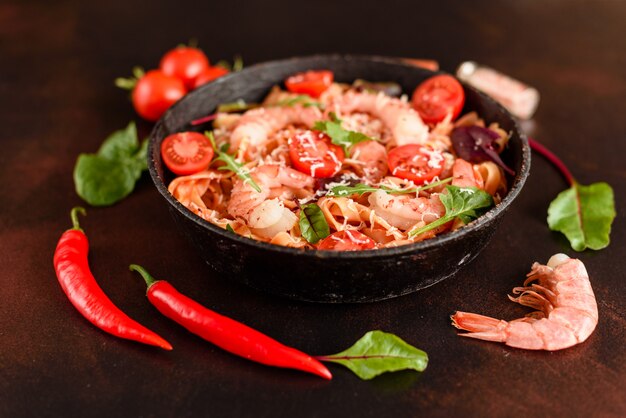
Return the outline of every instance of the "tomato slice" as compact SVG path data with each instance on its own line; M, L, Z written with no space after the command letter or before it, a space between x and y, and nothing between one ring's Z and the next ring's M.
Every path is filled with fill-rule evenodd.
M289 140L289 153L292 166L296 169L301 172L317 178L328 178L334 176L341 168L345 155L342 148L331 143L330 137L324 133L309 130L298 133Z
M445 160L441 152L427 147L415 144L409 144L392 149L388 155L388 163L390 171L394 176L412 181L418 185L431 180L442 172Z
M161 155L167 167L174 173L178 175L190 175L207 169L211 162L214 152L210 142L206 136L196 132L183 132L170 135L164 139L161 145Z
M461 111L465 101L465 94L462 86L453 76L443 74L431 77L420 84L415 90L412 97L413 106L425 123L436 123L442 121L448 114L452 114L452 120L456 119Z
M196 88L211 81L229 73L229 71L222 67L216 66L214 67L209 67L199 74L195 80L194 84L194 88Z
M319 97L332 83L334 79L334 73L328 70L322 70L312 71L313 70L296 74L286 79L285 84L286 88L291 92L301 94L306 94L315 98Z
M353 230L336 231L318 243L317 249L320 250L349 251L356 251L360 250L373 249L377 243L374 240L360 232Z

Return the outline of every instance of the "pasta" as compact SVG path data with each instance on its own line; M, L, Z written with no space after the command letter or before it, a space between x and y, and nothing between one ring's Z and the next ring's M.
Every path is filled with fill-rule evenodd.
M436 123L425 123L406 97L390 97L381 92L362 91L348 85L331 83L316 97L274 87L261 105L242 114L218 113L213 123L215 152L227 153L235 158L238 167L235 171L214 161L208 169L191 175L176 177L167 188L180 203L205 220L240 235L277 245L303 249L353 250L392 247L420 241L464 226L459 219L444 223L423 233L413 233L445 216L446 208L439 196L448 192L447 185L486 191L498 204L507 191L507 178L501 166L489 160L472 163L457 156L451 134L456 128L477 126L485 129L486 123L473 111L455 120L451 111ZM487 129L494 138L493 147L499 153L505 149L509 135L496 124L489 124ZM312 208L312 216L303 211L305 207Z

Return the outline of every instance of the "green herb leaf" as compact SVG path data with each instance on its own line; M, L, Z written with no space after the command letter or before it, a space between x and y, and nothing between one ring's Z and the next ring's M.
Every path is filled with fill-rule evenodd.
M346 130L341 127L341 121L332 111L330 114L332 120L328 121L319 121L315 122L313 129L326 133L331 138L331 142L336 145L341 146L346 154L348 154L348 150L351 146L364 141L373 140L373 138L368 137L368 136L358 132Z
M568 189L560 193L549 206L547 222L551 230L561 232L566 236L574 250L582 251L588 248L598 250L607 247L610 241L609 236L612 222L616 215L613 190L609 184L601 182L586 186L575 183Z
M225 103L218 105L216 111L219 113L231 113L244 111L259 107L261 105L257 103L246 103L244 100L240 99L236 101L229 103Z
M234 229L232 228L230 224L226 224L226 228L225 229L230 232L233 233L235 233Z
M378 187L370 186L363 183L359 183L354 186L336 186L330 189L328 193L329 196L347 196L355 194L362 195L369 192L374 192L380 190L387 192L389 194L406 194L415 193L432 188L451 181L452 177L434 182L420 187L404 189L398 189L382 185Z
M147 169L147 139L139 144L135 125L132 121L126 129L114 132L102 144L97 154L83 154L79 155L73 174L76 191L80 197L93 206L106 206L117 202L131 193L142 172Z
M294 106L300 103L304 107L319 107L319 108L323 107L322 103L312 100L310 96L306 95L299 95L280 101L275 106L283 106L287 107Z
M444 205L446 210L445 215L435 221L409 233L411 237L428 231L438 227L456 218L460 219L466 224L478 217L494 204L492 197L489 193L474 187L461 187L450 185L445 187L448 192L439 194L439 198Z
M299 225L302 235L309 243L314 244L330 235L330 229L322 211L315 203L304 205L301 209L299 219Z
M240 55L236 55L234 58L232 67L232 71L236 72L241 71L244 67L244 65L242 57Z
M217 156L214 161L221 161L225 163L225 166L218 167L218 170L229 171L233 172L246 183L250 185L254 190L260 193L262 190L260 186L253 180L249 173L249 170L239 162L231 155L217 148L213 133L214 132L208 131L204 133L210 141Z
M379 331L370 331L357 341L353 346L342 352L332 355L318 357L319 360L338 363L348 368L362 379L369 380L383 373L409 369L421 372L426 369L428 362L428 357L425 352L410 345L395 335Z

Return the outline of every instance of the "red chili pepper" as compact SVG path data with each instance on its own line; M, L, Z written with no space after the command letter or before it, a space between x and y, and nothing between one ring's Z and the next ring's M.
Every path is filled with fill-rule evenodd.
M107 332L116 336L160 347L167 350L171 350L172 346L162 338L133 320L117 308L98 285L89 268L88 261L88 250L89 246L87 238L79 225L77 217L78 211L85 216L85 209L76 206L71 212L73 228L68 230L61 236L54 254L54 266L58 280L65 293L71 302L80 313L94 325Z
M329 370L317 360L299 350L286 346L271 338L239 322L219 314L203 306L186 296L180 293L168 282L161 280L156 281L145 269L140 266L133 264L130 269L139 272L145 280L148 287L147 294L149 301L163 314L186 328L193 333L229 352L256 362L272 366L296 369L315 374L329 380L333 377Z

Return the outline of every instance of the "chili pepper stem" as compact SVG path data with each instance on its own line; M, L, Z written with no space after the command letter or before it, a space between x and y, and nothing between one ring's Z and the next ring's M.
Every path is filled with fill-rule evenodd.
M130 271L135 271L139 273L143 278L145 281L148 288L148 289L157 282L147 271L146 269L136 264L131 264L129 267Z
M78 213L79 213L84 216L86 216L86 210L82 207L75 207L71 210L70 214L73 226L72 230L76 230L83 231L81 227L80 226L78 218Z
M562 160L553 153L543 145L532 138L528 138L529 144L532 150L540 154L556 167L565 178L570 186L576 185L576 181L571 173Z

